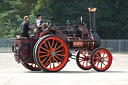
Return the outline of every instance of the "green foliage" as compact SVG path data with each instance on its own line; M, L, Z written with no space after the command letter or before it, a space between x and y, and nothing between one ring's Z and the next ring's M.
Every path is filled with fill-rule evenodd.
M21 27L20 25L23 20L23 17L27 15L30 17L30 25L31 27L34 23L37 14L42 14L43 18L48 19L49 19L55 22L56 25L67 25L65 24L67 20L70 20L70 23L73 24L73 21L83 16L83 21L87 23L88 30L89 28L89 13L87 8L92 7L97 7L96 16L96 26L98 30L98 34L99 34L101 38L118 39L127 39L128 37L128 23L127 25L128 19L128 4L127 6L128 0L0 0L0 37L15 37L15 35L20 34ZM32 34L32 31L29 33ZM45 4L46 6L46 7L44 6Z

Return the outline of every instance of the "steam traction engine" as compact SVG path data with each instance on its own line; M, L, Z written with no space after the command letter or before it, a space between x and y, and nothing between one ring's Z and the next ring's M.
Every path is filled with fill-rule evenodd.
M97 71L105 71L111 66L112 60L112 56L109 51L103 48L99 48L100 46L100 38L97 33L96 31L95 22L95 12L96 8L89 8L90 16L90 32L88 32L88 31L85 24L82 22L82 18L80 21L77 25L72 28L69 27L63 31L62 32L59 28L55 27L53 22L49 21L49 24L47 28L42 32L40 34L38 38L32 37L28 38L30 39L19 38L15 39L14 42L13 48L15 59L18 63L22 63L23 66L32 71L39 71L41 70L50 72L54 72L59 71L64 67L71 57L72 55L70 52L70 50L75 50L77 51L76 60L77 64L81 69L86 70L93 68Z

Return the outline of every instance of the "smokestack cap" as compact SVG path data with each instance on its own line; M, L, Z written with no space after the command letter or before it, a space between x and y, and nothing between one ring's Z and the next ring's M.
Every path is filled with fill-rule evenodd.
M95 12L97 8L88 8L89 12Z

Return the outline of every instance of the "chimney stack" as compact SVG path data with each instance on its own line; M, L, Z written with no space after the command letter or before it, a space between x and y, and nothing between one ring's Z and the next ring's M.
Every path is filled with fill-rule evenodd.
M97 8L88 8L90 17L90 32L96 32L97 30L95 26L95 12Z

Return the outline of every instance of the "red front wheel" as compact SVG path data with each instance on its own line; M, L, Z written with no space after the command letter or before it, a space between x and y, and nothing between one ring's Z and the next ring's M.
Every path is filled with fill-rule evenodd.
M88 70L92 68L91 64L90 63L90 57L91 51L87 50L83 50L79 51L76 57L76 60L77 64L80 68L84 70Z
M111 65L112 61L112 56L109 51L103 48L98 48L94 50L91 55L90 62L93 68L97 71L98 71L102 72L107 70Z

